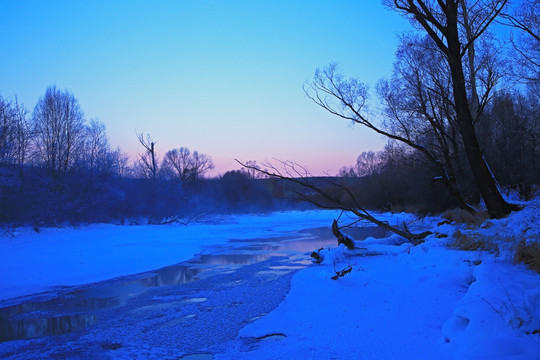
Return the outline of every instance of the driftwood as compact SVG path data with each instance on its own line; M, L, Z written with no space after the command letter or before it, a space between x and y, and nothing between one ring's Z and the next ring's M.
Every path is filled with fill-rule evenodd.
M352 267L350 265L345 268L341 270L337 271L336 271L334 267L334 270L336 274L337 275L332 276L331 279L336 280L341 277L342 277L347 274L351 272L352 271Z
M375 218L365 211L365 210L361 212L356 209L352 209L351 212L358 216L360 218L371 222L387 230L405 238L409 240L415 246L420 244L424 242L424 238L433 233L429 231L427 231L420 233L412 233L405 228L404 230L399 229L396 227L389 225L388 222L379 220Z
M343 243L347 248L351 250L355 248L354 242L347 236L342 234L338 227L337 222L338 221L334 219L333 221L332 228L333 235L337 238L338 244L338 245Z
M310 256L315 259L315 260L317 263L321 263L323 260L323 255L319 252L324 249L322 247L316 251L313 251Z

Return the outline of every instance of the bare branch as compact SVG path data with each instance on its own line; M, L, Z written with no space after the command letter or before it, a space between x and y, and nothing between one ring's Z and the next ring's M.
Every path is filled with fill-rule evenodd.
M338 209L350 212L359 218L369 221L403 237L407 239L416 245L422 242L422 239L431 234L430 232L424 232L419 234L411 233L406 230L402 230L392 226L385 222L377 219L369 213L366 209L362 208L350 190L342 185L337 187L346 191L354 202L354 206L348 205L338 196L334 196L329 192L314 184L313 178L308 177L309 173L305 167L290 161L278 161L284 169L286 176L271 163L265 164L272 170L264 170L254 167L235 159L241 166L260 172L269 177L288 181L310 190L315 194L319 195L326 203L318 201L309 196L304 193L296 192L302 199L311 203L321 208L330 209ZM329 184L336 185L333 181L328 181Z

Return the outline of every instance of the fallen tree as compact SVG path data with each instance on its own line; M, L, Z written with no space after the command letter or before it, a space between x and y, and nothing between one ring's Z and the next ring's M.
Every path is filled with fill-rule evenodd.
M420 233L411 233L404 224L401 228L391 225L386 221L379 220L367 211L360 203L350 188L344 185L328 179L324 181L334 188L342 190L346 194L346 198L336 195L309 181L313 177L305 167L291 161L285 161L275 160L282 165L282 171L274 165L268 162L263 164L267 169L263 169L255 165L244 163L236 159L239 164L245 168L251 170L256 171L269 177L287 181L297 184L311 193L320 197L317 199L313 196L308 196L307 192L293 191L299 199L312 204L323 209L335 209L344 211L352 214L360 220L368 221L407 239L414 245L422 243L424 238L432 233L428 231ZM338 239L338 243L342 242L350 249L354 248L354 244L340 232L335 219L332 226L333 234Z
M337 220L334 219L332 225L332 231L333 235L337 238L338 244L338 245L343 244L349 249L351 250L355 248L354 242L347 236L343 234L342 233L339 229L338 225Z

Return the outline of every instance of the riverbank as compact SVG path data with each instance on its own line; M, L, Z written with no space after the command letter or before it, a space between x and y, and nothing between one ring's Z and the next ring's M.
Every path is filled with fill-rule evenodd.
M521 264L513 265L513 255L519 240L538 243L540 230L540 202L536 200L527 204L525 209L500 220L488 220L478 227L446 221L439 217L425 218L415 224L415 228L430 229L434 232L424 244L414 247L398 237L357 241L356 246L364 250L348 250L342 245L338 248L322 252L324 259L323 263L298 272L292 280L291 290L282 304L268 315L242 329L237 339L229 343L214 359L341 359L345 358L366 359L489 359L540 360L540 275ZM486 250L465 251L449 248L464 239L482 242ZM353 270L337 280L330 279L339 270L350 266ZM268 341L251 346L250 339L269 337Z

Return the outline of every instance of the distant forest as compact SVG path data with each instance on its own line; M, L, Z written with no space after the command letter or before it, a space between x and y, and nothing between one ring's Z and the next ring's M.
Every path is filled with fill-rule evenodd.
M71 92L53 87L48 88L31 113L15 99L0 98L0 222L5 226L33 225L36 229L42 226L74 225L90 222L136 223L148 221L154 223L218 212L268 211L299 206L288 200L284 189L275 180L261 179L245 170L230 171L217 178L205 178L204 174L214 166L211 157L183 147L167 151L160 157L150 136L137 135L142 149L133 162L119 149L114 149L109 142L105 125L97 121L86 119L77 99Z
M0 98L0 223L7 227L29 225L38 229L42 226L75 225L94 222L135 223L145 222L162 223L184 218L195 218L207 213L256 212L309 207L309 199L317 201L317 194L310 189L282 179L265 178L261 172L246 168L230 171L218 177L208 178L203 175L214 166L211 157L182 147L159 153L149 135L138 134L141 152L132 163L124 152L112 147L108 140L105 125L97 121L86 119L77 99L72 93L52 86L47 89L31 113L15 99ZM427 213L457 206L454 199L438 180L437 171L421 154L390 140L383 151L359 154L356 164L343 167L336 177L310 177L307 182L339 196L339 192L350 188L367 208L394 211L406 210ZM525 92L498 92L483 112L491 120L478 123L477 131L485 156L501 186L516 191L524 199L530 198L540 178L539 153L539 96L530 90ZM480 198L465 159L455 158L460 181L459 186L469 202L477 203ZM308 201L299 203L298 197Z

